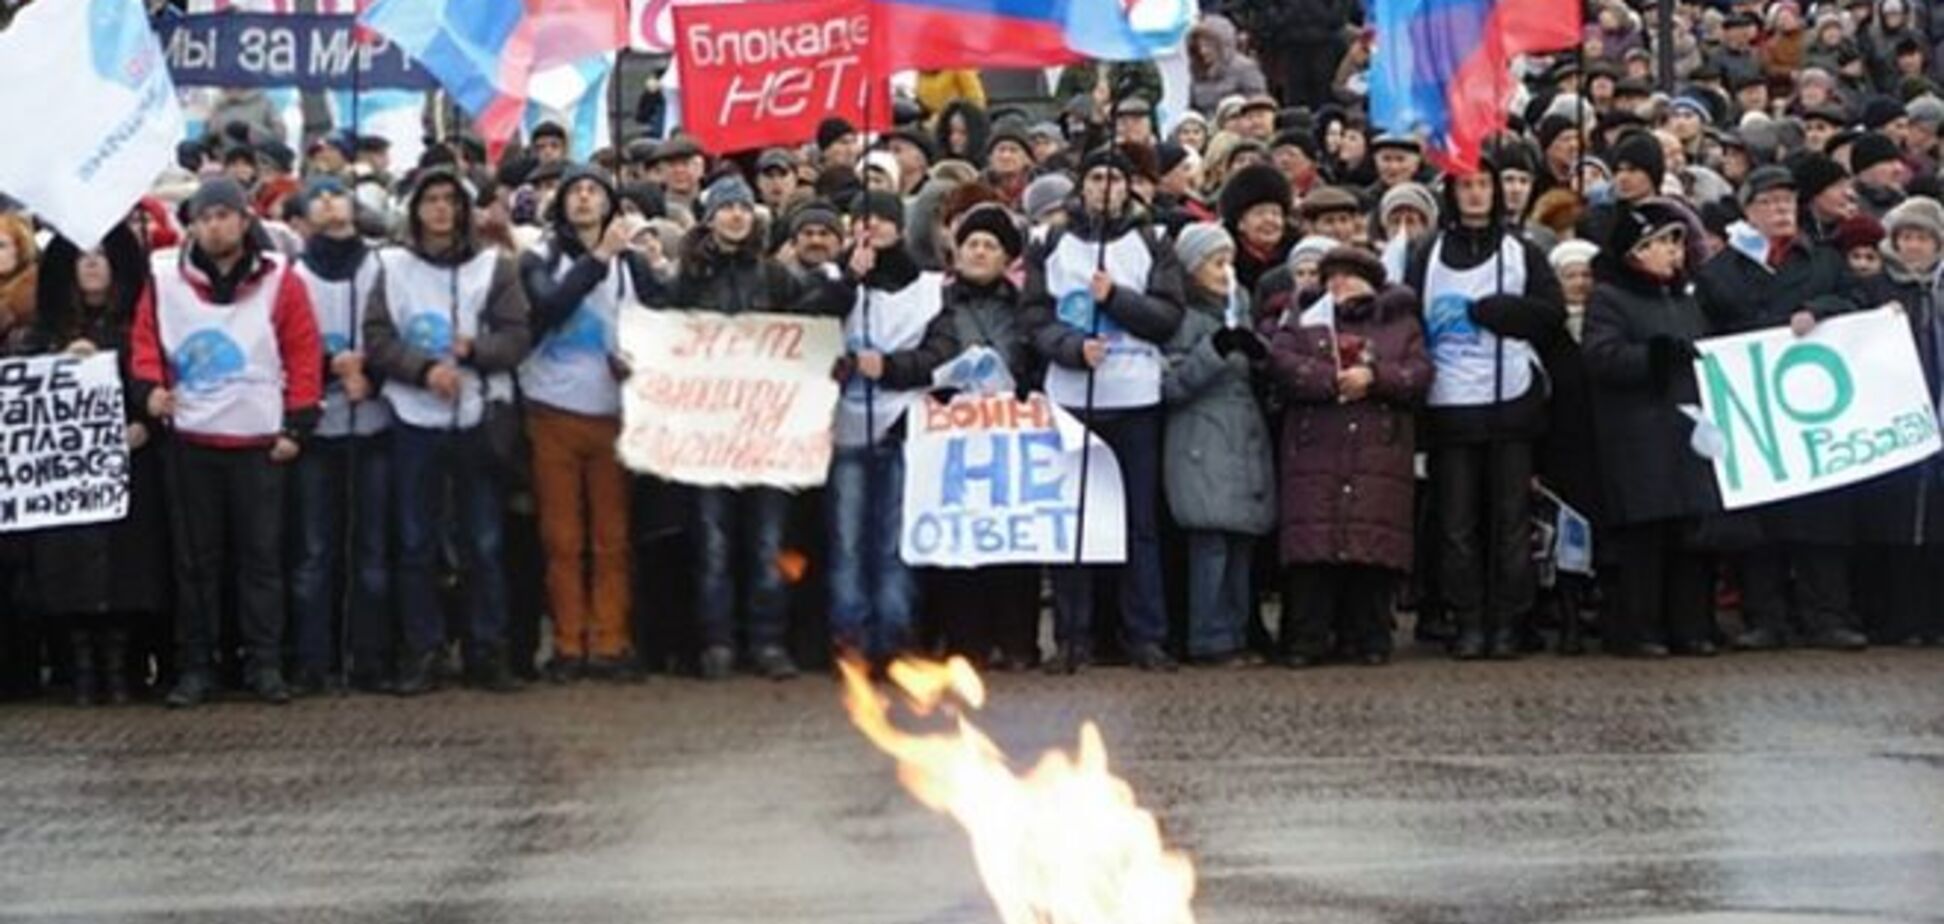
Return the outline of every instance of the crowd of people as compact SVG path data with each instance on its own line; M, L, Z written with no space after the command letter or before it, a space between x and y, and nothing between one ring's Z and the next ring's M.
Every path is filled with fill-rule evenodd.
M1655 80L1654 5L1594 4L1582 52L1525 61L1513 115L1473 170L1434 170L1420 138L1368 123L1369 36L1348 4L1303 0L1206 13L1189 36L1189 107L1169 113L1152 64L1082 64L1064 70L1051 108L988 107L976 72L923 73L889 131L871 135L834 116L805 145L713 157L680 133L582 153L551 123L493 160L475 138L438 139L416 165L392 165L384 140L340 132L309 139L301 158L265 119L223 111L101 246L81 250L19 209L0 215L0 333L9 355L118 353L126 385L132 510L121 522L0 536L0 686L16 697L58 687L80 704L153 695L187 708L232 685L274 704L336 688L413 696L459 680L492 691L675 670L719 680L743 672L784 680L836 650L873 659L951 650L997 670L1124 661L1140 668L1389 662L1404 613L1417 640L1469 661L1597 645L1624 657L1944 643L1944 505L1926 502L1944 464L1931 460L1850 488L1724 514L1709 462L1692 447L1697 339L1785 325L1802 336L1833 314L1901 304L1935 405L1944 353L1944 213L1937 174L1943 108L1927 9L1898 0L1850 0L1805 11L1790 0L1676 7L1672 80ZM1083 420L1116 455L1124 493L1124 565L913 569L899 558L905 411L934 387L938 368L976 347L1000 356L1018 393L1041 392ZM628 363L615 338L626 312L688 309L828 315L846 329L828 485L818 492L686 487L625 471L615 454ZM1560 503L1591 520L1598 576L1553 567L1534 517Z

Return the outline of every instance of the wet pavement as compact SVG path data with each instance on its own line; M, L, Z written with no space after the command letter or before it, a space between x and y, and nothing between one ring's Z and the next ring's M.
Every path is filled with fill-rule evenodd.
M1385 670L1190 672L1164 678L1106 669L1069 681L1022 675L993 677L986 725L1016 757L1072 742L1081 719L1098 719L1116 767L1200 868L1200 922L1522 922L1651 920L1656 924L1944 920L1944 652L1886 651L1863 655L1792 654L1667 663L1542 659L1507 665L1459 665L1413 658ZM49 706L0 706L0 921L843 922L847 924L994 924L959 829L917 806L896 784L891 765L850 729L832 682L702 684L659 677L641 686L545 688L507 699L460 691L409 701L364 697L307 701L282 710L230 702L185 715L148 707L85 712Z

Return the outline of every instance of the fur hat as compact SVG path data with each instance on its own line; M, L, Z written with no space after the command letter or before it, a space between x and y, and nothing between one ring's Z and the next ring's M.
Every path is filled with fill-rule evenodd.
M1224 222L1234 227L1250 209L1263 204L1276 204L1287 213L1294 196L1289 181L1275 167L1256 163L1228 177L1219 194L1219 210Z
M1900 230L1920 230L1930 234L1944 247L1944 205L1933 199L1914 195L1890 210L1882 221L1886 234L1893 239Z
M1855 174L1861 174L1872 167L1882 163L1901 160L1901 154L1895 141L1880 132L1873 131L1864 134L1853 143L1850 157L1851 167Z
M1334 275L1346 273L1360 277L1370 284L1373 289L1381 289L1385 284L1386 272L1382 262L1378 257L1363 248L1351 246L1338 246L1329 251L1322 259L1319 268L1319 277L1326 282Z
M962 246L972 234L979 233L989 234L998 242L1009 258L1017 258L1023 250L1023 238L1017 223L1012 214L1002 206L994 203L987 203L973 207L960 218L954 234L954 241Z
M1805 201L1813 198L1830 187L1849 178L1850 174L1841 164L1824 154L1805 151L1790 159L1788 166L1800 195Z

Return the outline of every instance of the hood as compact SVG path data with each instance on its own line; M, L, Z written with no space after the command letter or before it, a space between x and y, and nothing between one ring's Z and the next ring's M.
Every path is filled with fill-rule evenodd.
M1214 40L1216 50L1214 58L1207 63L1210 74L1222 72L1235 58L1238 45L1238 32L1233 22L1223 15L1211 14L1205 16L1191 29L1188 42L1192 48L1197 38L1206 36Z
M1455 233L1478 233L1476 229L1468 229L1463 226L1456 198L1456 183L1448 176L1440 189L1441 213L1439 217L1440 228ZM1504 193L1497 166L1488 158L1481 158L1480 170L1489 177L1492 187L1492 200L1490 228L1498 229L1506 227L1506 213Z
M53 335L52 339L63 343L79 335L82 322L76 292L76 267L81 252L71 241L57 236L48 246L41 262L36 304L36 318L39 326ZM112 308L117 319L132 318L136 304L147 284L149 265L147 255L131 230L125 225L116 225L101 242L100 249L109 261L114 288Z
M601 223L603 234L618 213L618 189L604 172L578 163L567 168L562 175L546 216L548 224L553 230L557 248L562 256L578 256L584 249L575 230L566 217L564 203L569 187L580 182L593 182L602 188L607 196L608 206Z
M957 159L970 161L976 165L983 165L985 150L990 134L990 120L984 109L963 99L953 101L941 110L934 124L934 136L937 155L933 160ZM949 146L950 122L954 115L963 116L967 130L966 151L954 153Z
M404 244L422 259L443 265L454 265L470 260L478 248L477 237L472 208L473 196L470 186L457 173L445 168L433 168L423 173L413 185L406 204L405 237ZM438 186L449 186L458 190L465 207L460 209L457 222L457 234L459 245L452 253L432 254L425 249L422 230L419 223L418 208L422 197L428 190Z

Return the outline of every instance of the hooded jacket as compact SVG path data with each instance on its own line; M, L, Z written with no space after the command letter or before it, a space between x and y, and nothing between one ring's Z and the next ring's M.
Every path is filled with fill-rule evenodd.
M408 197L405 235L401 243L384 251L385 259L417 263L449 272L454 277L482 251L474 225L469 188L453 172L437 168L420 177ZM471 352L459 365L482 375L513 371L530 349L529 305L512 258L497 255ZM415 347L401 336L384 285L373 291L363 324L369 365L388 379L423 387L427 376L440 360ZM452 186L461 194L454 243L442 251L431 251L419 218L419 205L430 188Z
M227 308L267 287L273 287L271 317L282 373L283 420L281 430L239 437L198 433L178 428L177 434L188 443L217 448L269 447L282 435L300 439L314 428L321 414L323 348L307 290L282 257L262 252L254 235L244 234L241 258L229 273L222 273L192 241L175 250L155 254L152 267L157 277L178 275L192 297L207 308ZM137 400L144 409L154 388L175 386L175 373L163 345L156 283L145 286L135 309L135 325L131 337L131 366Z
M933 162L950 159L962 160L979 167L984 167L986 149L990 132L990 120L985 110L978 104L968 100L960 99L947 104L936 118L934 133L937 155ZM954 116L962 117L966 128L965 150L953 150L950 145L950 123Z
M1226 16L1209 13L1189 33L1189 47L1193 49L1200 38L1207 37L1214 42L1215 52L1204 68L1191 67L1190 102L1192 109L1212 116L1223 99L1232 96L1256 96L1267 92L1264 74L1257 61L1239 52L1236 26Z
M1153 238L1145 213L1134 207L1104 223L1075 203L1070 209L1067 227L1049 234L1042 243L1029 248L1025 259L1027 272L1022 301L1037 350L1051 363L1074 370L1085 370L1083 346L1089 334L1060 320L1056 299L1047 286L1047 261L1066 235L1088 243L1117 240L1127 233L1140 234L1152 258L1146 285L1139 290L1118 284L1100 310L1137 338L1159 346L1167 342L1181 322L1186 298L1184 273L1172 248Z
M564 203L568 189L580 182L596 182L607 194L608 210L602 217L599 234L604 234L618 214L618 192L604 173L578 164L565 171L549 212L550 233L543 246L529 251L520 257L520 276L528 296L531 312L529 324L534 342L538 343L572 316L586 296L601 284L621 285L620 279L613 276L610 263L601 261L588 250L565 215ZM647 292L658 284L641 255L629 249L615 259L625 269L636 293ZM563 265L568 266L564 275L559 274Z

